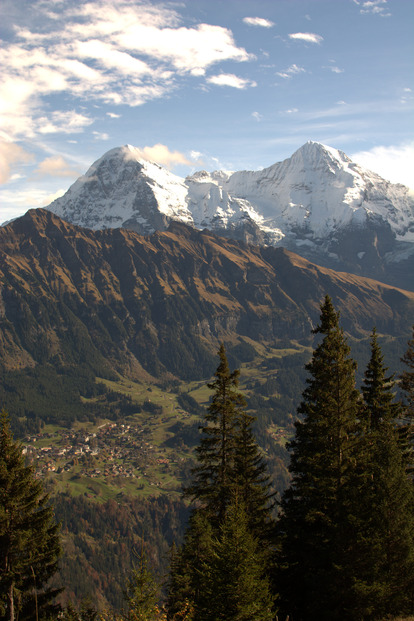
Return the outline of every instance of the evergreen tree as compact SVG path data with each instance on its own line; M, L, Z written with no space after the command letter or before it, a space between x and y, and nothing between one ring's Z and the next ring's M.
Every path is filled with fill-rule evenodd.
M53 598L61 591L48 587L47 583L57 570L60 552L59 535L59 527L55 522L52 508L48 504L48 495L43 493L41 482L35 478L32 468L25 465L21 445L12 439L8 415L3 410L0 416L0 619L10 621L17 619L21 621L39 619L57 609L52 603Z
M400 386L405 393L407 400L407 414L409 414L411 418L414 418L414 325L412 339L408 343L408 348L401 360L408 368L402 373L401 377Z
M208 610L210 597L209 590L212 583L211 574L212 543L213 529L205 511L195 509L190 517L189 525L186 531L182 547L178 550L173 550L170 566L170 572L166 605L168 619L180 619L183 611L187 611L187 618L192 621L193 617L189 612L196 613L195 620L200 621L203 617L203 611Z
M234 478L237 494L243 503L249 518L249 526L252 532L265 543L269 545L274 533L274 521L272 517L272 512L275 503L273 499L275 494L271 492L271 481L267 471L267 466L253 433L254 417L242 411L237 418Z
M312 360L306 367L310 374L298 413L304 418L296 423L296 435L290 446L292 451L290 467L292 480L282 499L279 527L281 550L280 561L283 568L280 574L282 603L287 614L292 614L295 621L316 619L333 621L353 618L349 599L350 589L350 566L352 562L349 551L355 533L348 505L355 485L355 466L358 447L360 396L355 387L355 363L349 356L350 350L339 324L339 315L335 310L330 299L327 295L321 307L320 325L314 330L324 338L314 351Z
M365 424L361 462L364 468L365 480L363 486L359 488L358 506L361 510L354 562L354 600L358 606L360 618L377 619L386 615L394 615L414 612L414 500L412 483L407 473L406 454L400 440L399 421L402 411L401 404L394 401L395 384L392 376L387 376L383 358L374 329L371 341L371 357L366 370L362 390L364 401L363 420Z
M413 327L413 338L408 343L408 348L401 360L407 367L400 377L400 388L404 391L405 397L404 411L400 427L400 437L405 446L405 450L407 462L407 467L409 472L413 473L414 469L414 380L414 325Z
M236 440L236 423L242 407L246 404L243 395L237 390L239 382L239 370L230 371L223 343L218 352L220 362L215 374L215 380L207 384L213 392L212 399L205 416L205 425L201 428L202 434L200 443L196 450L197 464L192 473L193 483L184 491L185 495L199 501L211 516L215 516L219 523L223 520L228 502L231 497L234 486L234 459Z
M127 586L124 595L127 605L127 613L126 617L127 621L154 621L159 612L158 603L160 596L160 588L148 566L148 561L142 544L141 551L138 557L138 565L134 566L130 577L127 582Z
M274 618L273 607L273 598L270 591L269 581L265 571L267 556L258 539L254 537L250 528L248 516L243 503L236 495L232 502L227 509L225 519L221 525L217 536L213 538L212 547L212 555L208 568L209 579L206 588L208 595L208 606L201 618L206 621L270 621Z
M272 521L272 497L269 478L266 473L266 467L252 432L253 418L244 412L245 400L238 391L239 371L230 372L224 347L222 344L219 350L219 362L214 381L208 384L213 393L212 399L205 417L200 444L197 450L197 466L192 470L193 480L184 493L196 501L181 550L173 552L167 601L169 619L179 618L180 611L191 609L197 621L210 621L215 618L248 619L248 612L233 612L234 616L214 617L215 614L230 614L224 603L223 587L219 597L216 584L228 583L227 598L242 601L240 591L244 579L246 590L249 583L256 583L256 595L262 603L260 592L268 593L267 578L269 571L269 554L262 552L260 556L260 573L253 560L259 540L262 551L270 546ZM230 549L232 545L241 550L239 537L242 531L251 554L251 569L239 559L231 556ZM238 513L232 508L234 498L238 498L240 506L246 507ZM263 614L267 615L271 607L267 602ZM243 565L244 578L239 575L239 566ZM257 619L272 618L258 615ZM238 581L231 581L238 574Z

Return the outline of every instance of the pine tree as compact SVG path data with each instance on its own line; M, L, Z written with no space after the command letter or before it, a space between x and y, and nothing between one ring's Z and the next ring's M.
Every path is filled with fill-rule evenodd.
M355 565L354 598L363 619L376 619L382 616L414 612L414 499L412 482L408 476L405 451L400 439L399 420L403 411L400 403L394 401L394 378L388 375L374 329L371 340L371 357L366 370L362 390L364 401L363 420L365 424L363 439L363 463L365 474L364 484L359 490L358 506L361 510L356 546L359 554L354 557Z
M414 382L414 325L413 328L413 338L409 340L407 350L401 360L407 367L400 377L400 387L404 393L405 397L404 412L402 418L400 429L400 434L401 440L405 446L405 451L407 462L407 468L409 472L414 473Z
M205 425L201 428L202 434L200 443L196 450L197 464L192 472L193 483L184 491L186 496L197 500L211 516L215 516L219 523L223 520L228 502L232 495L234 484L234 460L236 440L236 422L241 410L245 405L245 399L238 390L240 370L230 371L223 343L218 352L220 362L215 374L215 380L207 384L213 392L212 399L205 416Z
M296 620L330 620L353 618L347 610L350 604L349 545L353 538L353 527L348 505L355 482L355 466L359 428L360 396L355 387L355 363L350 357L350 350L339 324L339 315L335 310L330 299L327 295L321 307L320 324L314 332L322 335L323 339L314 351L312 360L306 367L310 375L298 412L304 419L296 423L296 435L290 446L292 451L290 467L292 482L282 498L279 526L281 550L280 561L283 568L280 575L283 607Z
M229 581L229 573L236 575L239 570L237 565L231 566L231 556L218 565L218 550L224 541L223 528L228 530L233 500L237 496L240 506L245 504L246 523L239 524L253 548L258 540L262 549L270 545L272 525L272 496L265 463L253 435L252 428L254 418L244 413L245 400L238 391L239 371L230 372L223 344L219 350L219 362L214 381L207 385L214 392L206 415L197 456L198 463L192 472L193 481L184 492L196 502L181 549L175 552L172 559L167 602L168 619L179 618L180 611L190 606L197 621L211 621L218 612L217 604L225 615L226 609L222 601L218 604L216 583L220 580ZM245 581L257 582L257 593L266 584L269 567L269 554L260 553L260 576L252 560L251 571L244 565ZM239 531L230 529L225 536L226 545L231 547L230 532L234 534L234 546L240 546L236 536ZM230 588L238 591L242 582L242 577ZM234 592L233 597L242 597Z
M138 564L134 566L130 577L127 582L127 586L124 593L124 597L127 603L127 621L154 621L158 613L158 603L160 596L160 588L148 566L148 560L142 544L140 554L135 554L138 558Z
M405 393L407 400L407 410L411 417L414 418L414 325L412 339L408 343L408 348L401 360L408 367L401 375L400 387Z
M17 618L21 621L41 618L41 614L57 610L52 601L60 590L49 588L47 583L57 570L60 551L59 528L54 519L53 509L48 505L48 495L43 493L41 482L35 478L32 468L25 465L21 445L12 439L8 415L3 410L0 416L0 619L13 621Z
M183 544L179 550L173 550L170 566L170 572L166 605L169 619L179 619L183 611L192 611L197 613L196 620L200 621L204 618L202 612L208 610L209 604L209 590L212 582L211 575L212 543L213 529L205 511L201 510L193 510L185 535ZM188 618L193 619L192 615L188 613Z
M274 535L274 521L272 517L272 513L274 506L274 494L271 490L271 481L267 471L267 466L253 433L254 417L242 411L237 418L234 478L237 493L243 504L249 517L249 526L252 532L269 546Z
M204 612L204 621L251 621L270 621L274 618L273 603L269 581L265 569L267 561L267 556L258 539L254 537L250 528L248 516L243 503L236 495L226 511L226 515L217 535L212 541L212 555L209 565L209 582L206 586L208 596L208 608Z

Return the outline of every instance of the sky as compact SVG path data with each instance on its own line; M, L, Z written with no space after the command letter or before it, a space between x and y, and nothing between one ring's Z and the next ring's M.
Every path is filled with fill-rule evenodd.
M344 151L350 158L391 181L414 187L414 0L180 0L168 2L141 0L0 0L0 223L23 214L30 208L45 206L62 193L96 160L110 149L130 143L141 150L143 158L153 160L183 177L199 170L258 170L288 158L309 139Z

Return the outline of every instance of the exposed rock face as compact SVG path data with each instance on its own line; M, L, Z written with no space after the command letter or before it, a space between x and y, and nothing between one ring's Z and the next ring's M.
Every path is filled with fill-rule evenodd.
M213 368L217 343L247 338L263 343L284 339L306 340L319 315L319 305L325 294L330 294L341 314L343 326L353 335L367 334L375 324L379 332L394 335L408 334L414 319L414 294L364 278L319 267L282 248L252 246L173 222L168 230L145 237L126 229L91 230L73 226L46 210L31 210L23 217L0 229L0 359L7 368L18 368L39 363L108 365L130 375L201 377Z

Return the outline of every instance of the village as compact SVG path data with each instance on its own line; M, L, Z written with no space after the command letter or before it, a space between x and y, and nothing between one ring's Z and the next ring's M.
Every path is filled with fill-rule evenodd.
M28 462L34 467L37 478L47 478L72 472L76 478L83 477L93 479L111 479L111 481L130 479L151 479L149 485L160 486L161 482L156 475L167 474L172 470L176 471L184 457L173 450L155 445L152 440L151 420L147 420L145 425L112 422L108 422L97 427L95 431L64 429L54 433L47 431L25 437L23 450Z

